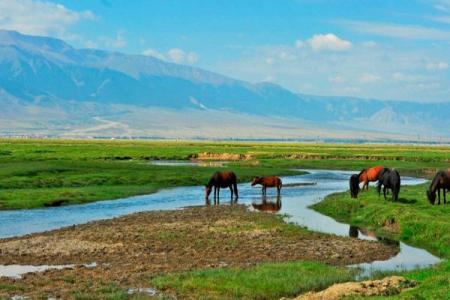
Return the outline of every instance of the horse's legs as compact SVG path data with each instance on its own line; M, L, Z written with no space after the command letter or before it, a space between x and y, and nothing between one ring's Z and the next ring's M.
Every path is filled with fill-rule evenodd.
M440 187L438 190L438 204L439 206L441 202L440 201Z
M217 187L214 187L214 205L218 204L217 203Z
M232 185L229 186L230 192L231 204L233 201L233 190Z
M386 186L384 186L383 189L384 198L386 201Z
M277 195L279 196L281 192L281 185L277 186Z
M446 190L444 187L443 191L444 199L444 204L446 204Z
M365 188L367 192L368 188L368 181L364 181L363 184L362 190L363 192Z

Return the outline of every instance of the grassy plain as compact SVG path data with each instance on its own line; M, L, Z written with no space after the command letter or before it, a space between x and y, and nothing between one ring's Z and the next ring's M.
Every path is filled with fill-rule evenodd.
M291 168L358 169L377 164L398 168L402 175L408 174L430 178L437 169L447 168L450 163L450 147L438 146L362 145L287 143L205 142L51 140L2 139L0 143L0 209L9 209L42 207L61 200L64 205L150 193L162 188L184 185L204 184L214 170L226 168L233 169L238 175L240 181L246 181L255 175L268 174L288 175L295 173ZM449 299L450 257L449 215L450 205L430 206L425 199L425 185L414 187L402 187L399 203L386 202L372 191L362 194L358 200L352 200L347 193L331 195L313 208L341 221L372 229L383 235L424 248L445 259L439 266L400 274L419 282L418 287L404 292L395 297L402 299ZM272 264L262 264L248 268L222 268L163 274L147 279L150 285L163 289L173 290L182 295L194 298L203 294L208 298L250 298L275 299L283 295L290 296L307 290L324 288L331 283L350 279L351 274L344 269L312 262L298 261ZM247 155L247 159L234 161L225 167L192 167L186 166L168 167L151 165L148 161L157 159L184 160L196 158L200 153L216 155ZM130 297L122 287L112 282L103 282L98 295L110 299L126 299ZM0 284L1 291L22 289L21 284ZM91 295L80 290L72 298L86 299Z
M288 175L296 173L291 168L359 169L368 165L381 164L399 168L404 174L421 175L428 175L450 162L450 147L432 146L366 145L283 143L231 142L151 141L98 140L19 139L0 139L0 209L34 208L56 204L74 204L151 193L163 188L187 185L199 185L205 183L213 171L226 168L235 170L241 182L250 180L254 175ZM247 159L234 161L225 167L193 167L185 166L169 167L150 165L149 160L186 160L196 158L201 152L211 156L247 155Z
M425 249L438 256L444 258L443 262L437 266L423 270L401 273L407 278L416 280L420 283L417 288L404 292L394 298L403 299L450 299L450 293L450 235L450 204L444 205L431 205L427 202L425 194L428 184L414 186L402 186L399 202L386 201L377 195L373 189L367 193L361 193L358 199L352 199L348 192L330 195L323 201L313 206L313 208L342 222L376 231L379 236L386 236Z

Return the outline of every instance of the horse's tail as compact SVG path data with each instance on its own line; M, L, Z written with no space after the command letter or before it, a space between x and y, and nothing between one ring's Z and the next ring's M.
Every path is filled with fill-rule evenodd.
M398 178L398 180L397 184L395 188L394 197L395 197L395 201L398 201L398 197L400 192L401 186L401 179L400 175L398 171L394 169L393 171L394 171Z
M238 195L238 191L236 179L233 183L233 188L236 198L240 197Z

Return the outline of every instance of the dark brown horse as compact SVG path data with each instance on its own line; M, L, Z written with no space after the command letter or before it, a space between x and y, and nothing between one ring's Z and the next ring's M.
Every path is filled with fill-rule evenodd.
M205 188L205 199L207 200L213 188L214 188L214 200L219 199L220 188L229 188L231 193L231 199L233 199L233 193L238 200L237 178L234 172L226 171L222 172L218 172L214 173L210 180Z
M265 177L255 177L252 182L251 185L252 187L258 184L262 185L262 194L266 196L266 191L267 187L276 187L277 189L277 194L279 195L281 191L282 186L282 182L280 178L275 176L269 176Z
M386 201L386 192L389 188L392 192L392 200L394 201L398 201L398 197L400 190L401 184L401 180L400 175L398 171L394 169L384 168L384 169L380 171L377 187L377 191L380 196L381 191L381 187L383 187L384 200L385 199Z
M438 196L438 205L440 205L440 192L443 188L444 204L446 204L446 191L450 189L450 169L449 169L444 171L442 170L437 172L431 183L429 188L427 191L427 196L430 203L434 205L436 198L436 192Z
M267 197L265 196L262 197L262 203L258 204L256 203L252 203L252 207L257 210L260 211L272 213L276 213L276 212L280 211L281 207L281 197L279 194L276 198L276 202L268 201L267 202Z
M378 178L380 173L384 168L384 166L375 166L375 167L364 169L358 174L355 174L351 176L349 181L351 197L356 199L360 189L359 185L362 181L364 183L362 189L363 191L365 187L367 191L368 190L369 182L373 182L378 181Z

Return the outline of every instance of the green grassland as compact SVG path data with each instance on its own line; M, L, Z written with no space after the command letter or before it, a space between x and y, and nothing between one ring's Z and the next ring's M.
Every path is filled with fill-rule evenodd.
M437 146L369 145L286 143L218 142L116 141L78 140L41 140L1 139L0 144L0 209L37 208L62 199L66 205L150 193L162 188L186 185L199 185L205 183L213 171L224 168L178 166L168 167L151 165L147 161L157 159L188 160L203 152L251 155L251 159L233 162L225 167L236 172L240 181L246 181L255 175L267 175L272 174L287 175L296 173L291 168L320 168L356 170L378 164L398 168L402 174L430 177L438 169L448 168L450 164L450 147ZM404 292L395 297L402 299L449 299L450 291L450 234L450 205L432 206L426 202L425 193L426 185L402 187L399 202L395 203L379 198L373 189L367 193L362 193L357 200L351 199L348 192L331 195L313 208L340 221L372 229L382 235L424 248L446 259L436 267L399 274L418 281L418 287ZM220 269L202 270L173 274L165 274L148 280L150 284L161 289L175 290L179 295L195 298L201 296L223 299L244 298L277 299L281 296L292 296L305 291L322 289L333 283L351 279L353 275L348 270L310 262L294 262L277 264L265 264L247 269ZM130 297L118 286L104 292L105 298L126 299ZM400 230L394 232L385 226L385 220L394 220ZM84 298L81 294L73 298Z
M379 236L386 236L425 249L438 256L444 258L443 262L437 266L423 270L402 273L405 277L419 281L419 286L394 297L400 299L450 299L450 241L450 202L446 205L431 205L427 202L425 194L428 184L413 186L402 186L399 202L386 201L376 193L374 189L361 193L358 199L352 199L348 192L330 195L323 201L312 207L318 211L346 223L376 231ZM385 224L394 222L399 230L394 230Z
M268 263L246 269L228 268L211 269L180 273L175 273L159 276L149 282L159 290L169 289L176 292L177 298L184 299L277 299L283 297L292 297L313 290L321 290L335 283L349 281L353 278L353 273L343 267L335 267L313 262L290 262L286 263Z
M294 174L293 168L359 169L369 165L382 164L398 168L406 174L419 175L428 175L448 164L450 160L450 147L430 146L351 145L291 143L221 142L157 141L128 141L37 139L0 139L0 209L36 208L55 203L74 204L150 193L162 188L186 185L197 185L204 184L213 171L224 168L172 167L164 167L148 164L149 160L187 160L196 157L199 153L234 154L250 155L250 159L230 163L226 168L235 170L241 182L250 180L254 175L287 175Z

